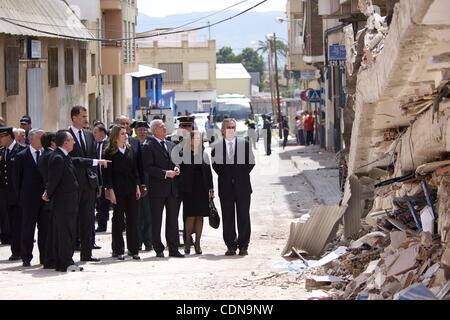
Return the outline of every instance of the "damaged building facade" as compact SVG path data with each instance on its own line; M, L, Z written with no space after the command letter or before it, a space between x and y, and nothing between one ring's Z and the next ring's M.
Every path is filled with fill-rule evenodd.
M327 297L341 299L449 299L450 281L450 63L450 22L448 18L449 2L444 0L356 1L322 1L330 6L327 14L329 19L347 4L360 12L346 18L336 17L342 24L332 27L335 42L345 46L346 62L331 66L331 76L335 77L337 67L342 74L343 94L336 100L345 99L338 110L341 128L338 134L342 146L338 156L343 197L339 206L332 209L312 209L310 223L314 223L313 211L319 211L324 221L336 221L335 227L328 226L321 245L314 244L314 251L296 230L308 230L296 221L291 227L291 235L283 254L291 253L301 257L302 252L316 256L332 252L338 246L347 248L317 273L330 277L339 277L340 281L327 281ZM330 95L335 96L332 88Z

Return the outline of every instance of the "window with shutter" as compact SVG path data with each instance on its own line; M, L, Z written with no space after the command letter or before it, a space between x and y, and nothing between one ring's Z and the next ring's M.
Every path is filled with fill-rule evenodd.
M17 95L19 94L19 47L7 47L5 51L5 70L6 70L5 74L6 78L5 80L6 88L6 92L8 96Z
M65 81L66 85L73 85L74 83L74 77L73 73L74 68L73 59L73 48L66 48L65 51Z
M80 49L79 52L79 79L80 83L86 83L87 81L87 56L86 49Z
M48 51L48 77L49 87L52 88L58 87L59 83L58 68L58 48L49 48Z
M170 83L183 83L183 64L181 63L160 63L158 68L166 71L167 72L162 75L163 79L163 82L167 84Z

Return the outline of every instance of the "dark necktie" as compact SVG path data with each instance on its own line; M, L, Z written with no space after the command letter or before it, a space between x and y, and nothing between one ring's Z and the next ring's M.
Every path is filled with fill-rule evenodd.
M103 143L103 140L102 142L98 142L97 149L97 159L101 159L101 147Z
M165 141L161 141L160 143L165 152L165 153L168 157L169 154L167 148L166 150L166 146Z
M40 155L40 151L36 151L36 164L38 164L39 159Z
M81 147L83 152L85 156L87 155L86 146L83 139L82 134L82 130L79 130L79 138Z
M5 161L7 161L9 156L9 150L10 149L6 148L5 153Z

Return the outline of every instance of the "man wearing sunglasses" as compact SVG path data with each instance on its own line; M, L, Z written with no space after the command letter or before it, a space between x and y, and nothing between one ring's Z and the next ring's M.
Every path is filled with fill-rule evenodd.
M224 241L227 247L226 256L231 256L236 255L236 250L239 249L239 255L243 256L248 255L248 248L250 240L251 229L250 220L250 211L251 195L252 191L250 179L250 173L254 167L255 161L252 149L248 141L236 136L236 120L231 118L225 118L222 124L222 132L223 138L218 141L213 145L211 155L213 168L218 175L219 194L222 212ZM236 232L236 219L238 235Z

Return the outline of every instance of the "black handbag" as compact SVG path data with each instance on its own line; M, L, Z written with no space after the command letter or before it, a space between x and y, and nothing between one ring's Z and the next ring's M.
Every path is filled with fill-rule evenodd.
M220 223L220 217L216 208L213 200L211 199L209 202L209 224L212 228L216 229L219 227Z

